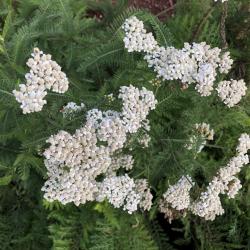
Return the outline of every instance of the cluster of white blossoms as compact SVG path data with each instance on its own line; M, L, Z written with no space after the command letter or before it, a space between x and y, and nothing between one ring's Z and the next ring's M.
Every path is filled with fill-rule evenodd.
M61 68L55 61L51 60L51 55L45 54L37 48L35 48L32 54L32 58L28 58L27 64L31 71L25 75L26 83L19 85L20 89L19 91L13 89L13 93L17 101L21 104L21 108L24 114L33 112L37 112L41 111L46 102L44 98L47 94L47 90L52 90L53 92L62 93L67 92L69 83L66 75L61 70Z
M156 105L157 101L156 103L155 97L152 91L149 91L145 88L143 86L141 90L130 85L129 87L125 86L120 87L120 92L118 97L123 101L122 114L123 120L126 125L125 127L126 131L126 132L133 133L137 132L139 128L143 126L144 127L147 125L148 121L146 118L150 110L155 109Z
M189 193L194 184L190 176L186 175L188 176L182 176L179 181L175 184L170 186L167 191L163 194L162 198L159 203L159 211L164 214L164 216L171 224L171 221L181 215L184 216L186 215L186 210L189 208L191 200Z
M131 133L135 133L147 123L146 118L149 112L155 108L157 102L152 92L145 89L140 90L132 86L126 87L124 86L120 88L119 98L122 100L122 112L107 110L109 111L101 111L95 108L87 112L85 124L72 135L64 131L59 131L56 135L52 135L47 141L51 145L44 151L45 160L45 164L48 174L48 179L45 183L42 189L45 193L44 196L47 200L52 201L57 200L64 204L73 202L77 205L86 203L88 201L108 199L115 207L123 206L123 209L131 213L136 210L138 206L145 209L149 209L152 196L147 185L142 179L139 183L126 175L124 176L116 176L118 169L122 168L126 171L132 169L134 160L131 155L122 155L121 151L126 145L127 138ZM104 181L96 180L97 177L103 177Z
M239 144L236 149L239 154L247 154L247 153L250 148L250 135L249 135L245 133L244 133L240 136L239 140Z
M221 215L224 213L219 194L226 194L230 198L234 198L238 192L241 186L239 179L234 175L238 174L243 166L249 163L249 159L247 155L241 154L239 156L233 157L227 165L227 166L220 169L217 174L212 180L209 184L206 191L201 193L201 195L199 199L193 203L190 209L194 214L204 218L206 220L214 220L217 215Z
M204 42L200 43L192 43L194 44L185 43L183 49L177 49L173 47L158 47L153 51L151 53L147 53L144 58L147 60L149 67L153 67L155 72L157 72L157 77L162 78L165 80L180 80L183 84L187 84L196 83L196 89L202 96L206 96L210 95L213 89L214 82L216 78L217 72L217 68L222 73L227 73L231 67L233 61L229 58L229 53L221 54L221 50L218 48L212 48Z
M212 48L204 42L191 44L185 43L183 49L177 49L173 47L163 47L158 45L151 33L146 33L143 23L134 16L127 19L123 25L123 28L125 32L124 44L128 51L129 52L143 52L147 54L143 57L147 62L149 67L152 67L157 74L157 77L166 80L179 80L186 86L192 83L196 84L195 88L201 96L207 96L211 95L218 72L227 74L231 68L233 61L230 57L229 52L223 53L218 47Z
M224 214L224 210L221 203L220 196L222 194L228 195L228 198L234 198L240 189L241 185L240 180L236 176L241 170L243 166L247 165L249 162L249 158L246 151L250 150L250 136L247 134L242 134L239 139L239 144L237 147L237 155L230 160L228 164L224 167L220 168L216 175L215 175L205 191L201 193L200 197L196 200L192 201L188 192L192 187L190 179L190 185L186 182L183 181L184 176L175 185L170 187L164 195L159 208L161 212L165 213L165 217L170 217L170 221L173 216L173 211L185 209L190 211L194 214L204 218L206 220L214 220L216 216Z
M78 105L74 102L70 102L68 103L64 106L63 107L61 111L63 115L64 118L68 118L67 117L71 118L74 114L79 112L85 108L85 104L83 103L82 103L79 105Z
M132 178L131 178L126 174L123 176L114 176L106 177L103 182L99 184L99 191L97 195L96 200L100 202L106 199L115 207L118 208L123 207L123 210L127 210L129 214L133 213L135 211L140 207L144 210L150 210L152 203L152 195L148 187L147 181L144 179L140 179L136 181Z
M214 136L214 130L212 129L210 129L210 124L204 123L196 123L195 126L196 134L190 137L189 141L190 141L189 143L184 146L189 150L195 149L195 150L197 154L201 152L205 145L207 140L213 140Z
M182 176L176 184L172 185L170 185L167 191L163 194L163 199L159 202L162 203L167 204L171 207L177 210L181 210L186 209L190 206L190 197L189 193L194 184L192 181L191 177L187 175L188 176Z
M244 80L239 80L239 81L230 79L232 80L228 81L221 81L216 89L220 98L228 107L232 107L239 103L242 97L246 95L247 88L245 83Z
M128 52L134 52L132 51L142 52L140 51L146 52L146 53L151 51L154 50L157 45L157 43L154 38L152 34L153 33L147 33L145 29L144 30L144 25L142 21L140 21L134 16L126 20L122 27L124 30L126 34L125 38L123 39L125 46L128 50Z

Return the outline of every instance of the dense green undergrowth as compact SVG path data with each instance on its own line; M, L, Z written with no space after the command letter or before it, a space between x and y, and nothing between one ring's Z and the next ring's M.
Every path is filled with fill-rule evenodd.
M237 140L241 133L250 133L250 91L237 107L230 109L217 100L217 96L202 97L195 92L193 88L182 89L177 81L163 81L160 87L152 86L150 81L155 79L155 73L148 67L140 54L129 53L124 49L121 25L127 17L134 15L144 21L148 30L152 31L159 44L181 48L184 42L205 41L213 46L223 47L225 42L221 36L221 25L224 5L207 0L177 0L173 16L162 22L148 12L128 7L125 0L120 0L113 5L107 0L98 2L79 0L0 0L0 242L0 250L43 250L52 249L63 250L72 249L107 250L200 249L209 250L250 249L250 170L248 166L239 174L243 188L234 200L223 199L225 214L212 222L205 221L193 215L189 215L170 224L158 212L157 203L169 184L175 182L184 174L189 174L195 179L201 188L205 187L219 168L225 164L234 154ZM46 178L46 171L41 154L46 146L45 140L51 135L62 129L71 132L80 126L84 117L84 112L72 120L65 120L59 111L69 101L86 103L87 107L111 108L104 96L112 92L117 93L119 86L131 84L146 87L154 92L160 104L150 115L152 141L148 149L136 148L133 152L135 166L130 175L148 179L154 194L153 208L147 213L138 212L132 215L114 208L107 203L89 203L77 207L73 204L63 205L56 202L50 203L44 200L41 188ZM52 55L69 78L70 88L65 94L49 93L47 97L48 103L41 112L24 115L11 92L22 82L27 71L26 61L35 46ZM226 40L234 62L233 68L225 79L242 78L249 84L250 75L249 56L249 1L229 0L228 5L228 13L225 24ZM215 139L196 157L183 146L190 136L194 123L208 122L215 131ZM102 13L102 19L94 18L95 13Z

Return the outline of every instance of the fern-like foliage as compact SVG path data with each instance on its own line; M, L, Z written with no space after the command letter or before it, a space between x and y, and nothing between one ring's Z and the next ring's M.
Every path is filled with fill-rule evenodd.
M220 102L215 94L208 97L200 97L191 85L188 89L181 88L181 84L176 81L162 81L158 87L151 84L157 75L147 65L141 53L127 53L123 43L124 33L121 27L126 18L134 15L144 22L147 31L152 32L158 43L162 46L183 47L184 42L200 42L204 41L212 46L221 46L221 19L224 5L219 1L215 3L211 0L177 0L174 6L173 15L162 22L147 11L129 7L126 0L117 1L45 0L20 0L16 1L2 0L0 4L0 241L0 250L45 250L49 249L66 250L159 250L187 249L216 250L247 249L249 245L249 215L250 175L249 168L243 170L240 176L243 188L235 200L222 199L226 214L211 222L206 222L194 216L189 215L170 224L158 212L158 201L169 185L177 181L181 175L190 174L197 184L194 195L205 187L220 167L226 164L228 159L235 154L237 139L241 133L250 131L250 91L239 105L232 109L228 109ZM77 207L71 204L65 206L56 202L50 203L44 200L41 188L46 178L46 173L42 153L47 146L46 139L60 130L71 132L82 125L87 110L94 107L102 109L119 109L115 103L108 103L104 96L111 93L117 94L120 86L131 84L149 89L153 91L159 103L156 110L151 113L149 118L151 126L150 135L152 139L149 148L143 149L137 145L131 153L135 160L135 167L128 173L131 177L148 179L154 195L153 206L150 213L129 215L105 203L90 203ZM47 103L41 112L24 115L11 92L25 81L25 75L28 69L25 64L35 46L52 55L53 60L57 61L69 79L70 88L65 94L49 93L46 98ZM249 19L248 14L249 4L247 0L231 0L227 2L228 10L225 26L226 40L228 47L235 62L229 74L218 79L243 78L249 83ZM188 151L185 146L193 132L194 123L207 122L215 131L215 139L206 146L199 155L192 151ZM69 101L86 104L86 109L70 120L62 117L61 109ZM136 145L137 134L132 141Z
M149 231L144 223L144 219L139 215L131 216L123 213L119 213L110 208L110 206L106 204L99 204L96 209L104 215L104 219L98 221L96 225L95 230L90 237L90 250L111 250L122 249L126 250L128 249L135 250L139 249L154 250L158 249L158 248Z

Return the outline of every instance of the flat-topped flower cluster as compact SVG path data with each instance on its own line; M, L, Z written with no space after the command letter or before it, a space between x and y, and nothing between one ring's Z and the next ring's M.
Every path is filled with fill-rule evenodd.
M231 159L228 164L224 167L220 168L216 175L213 178L206 189L206 191L202 192L197 200L192 200L189 192L192 187L192 179L188 176L184 176L174 185L169 187L169 188L163 196L162 200L160 202L160 211L164 213L167 218L171 221L174 217L177 212L184 214L189 210L194 214L204 218L206 220L214 220L217 215L222 215L224 212L221 202L220 197L221 194L225 194L229 198L234 198L240 189L241 185L240 180L235 176L239 173L243 166L247 165L249 162L249 158L246 151L250 150L250 136L247 134L242 134L239 139L239 143L237 147L237 155Z
M175 211L180 211L181 213L184 212L184 217L185 215L185 210L187 210L190 205L191 201L190 195L189 193L194 184L190 176L186 175L188 176L183 176L179 179L177 183L173 185L170 185L167 191L163 194L162 198L159 203L159 212L164 213L164 217L167 218L170 223L175 217Z
M151 110L155 109L157 102L152 92L144 88L140 90L131 85L129 86L122 86L118 97L122 102L122 111L120 112L110 110L106 111L95 109L88 111L85 124L72 135L65 131L59 131L56 135L52 135L47 141L51 145L44 152L46 166L48 174L48 179L45 183L42 189L45 193L44 197L50 201L57 200L64 204L73 202L77 205L95 200L100 201L106 199L116 207L122 207L130 213L135 211L139 207L146 209L151 208L151 201L152 197L146 180L134 180L127 175L121 176L116 175L117 170L121 169L130 170L133 166L133 156L121 154L121 150L126 146L126 142L129 135L137 132L147 121L147 116ZM103 181L97 181L96 178L102 176Z
M109 176L104 179L102 183L98 183L99 185L99 191L97 195L96 200L101 202L106 198L115 208L123 207L123 210L127 210L130 214L138 209L138 207L144 210L150 210L152 203L152 199L153 197L149 190L148 183L146 179L139 179L135 180L131 178L126 174L122 176Z
M228 81L221 81L216 89L220 98L228 107L232 107L238 103L239 103L243 95L244 96L245 96L247 89L247 88L243 80L239 80L239 81L230 79L232 80Z
M212 48L204 42L200 43L184 43L184 47L180 50L170 46L166 47L159 46L151 33L147 33L142 22L133 16L125 20L123 27L125 32L124 43L126 49L130 52L143 52L147 54L143 57L147 62L149 67L152 67L157 74L157 77L166 80L180 80L182 84L189 85L195 83L195 88L201 96L210 96L213 90L216 78L219 73L227 74L231 68L233 61L230 57L229 52L223 53L218 47ZM244 81L231 80L231 83L225 82L220 83L217 89L219 96L225 104L231 107L235 105L240 101L241 97L245 95L246 90L246 86ZM241 91L237 92L234 90L237 86Z
M51 58L51 54L45 54L37 48L35 48L32 54L32 58L28 58L27 64L31 71L25 75L26 80L26 84L19 84L20 90L13 90L13 93L19 103L21 103L21 108L24 114L41 111L43 107L47 102L44 99L47 94L47 90L51 90L58 93L65 93L68 89L69 82L64 72L61 71L61 67L54 61Z

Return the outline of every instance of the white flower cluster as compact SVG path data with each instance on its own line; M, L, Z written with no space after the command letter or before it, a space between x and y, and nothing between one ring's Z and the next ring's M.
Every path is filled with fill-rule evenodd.
M228 53L222 54L220 48L212 48L204 42L200 43L192 43L194 44L185 43L183 49L177 49L173 47L157 47L153 52L149 53L144 57L148 63L149 67L153 67L155 72L157 72L157 77L166 80L180 80L183 84L187 84L196 83L195 89L199 92L201 96L209 96L213 89L214 82L216 78L217 74L217 69L222 73L227 73L231 67L233 62L230 58Z
M99 191L96 200L100 202L106 199L115 207L118 208L123 207L123 210L127 210L129 214L131 214L138 209L138 206L145 210L149 210L151 206L152 195L149 190L146 180L143 179L135 181L126 174L123 176L116 176L106 177L100 185Z
M183 209L189 210L194 214L204 218L206 220L214 220L217 215L222 215L224 212L221 202L220 197L221 194L226 194L230 198L234 198L240 189L241 185L240 180L236 176L240 171L243 166L249 164L249 158L247 152L250 148L250 136L246 134L242 134L239 139L239 144L237 148L238 155L232 158L226 166L222 168L220 168L216 175L209 184L206 191L202 192L200 196L196 201L191 201L189 192L192 186L193 185L184 182L183 177L173 186L171 186L163 196L163 199L161 200L159 208L161 212L165 213L165 216L169 218L170 222L174 215L174 211Z
M27 64L31 71L25 75L26 80L26 84L20 84L20 91L14 90L13 89L13 93L19 103L21 103L21 107L24 114L34 112L38 112L42 110L44 104L46 104L46 100L43 99L47 94L47 90L52 89L53 92L62 93L66 92L68 89L68 80L65 74L61 70L61 68L55 61L51 60L51 54L45 54L37 48L35 48L32 54L32 58L28 58Z
M232 80L228 81L221 81L216 89L220 98L228 107L232 107L239 103L242 97L245 96L247 88L245 83L244 80L239 80L239 81L230 79Z
M241 154L239 156L233 157L227 165L227 166L220 169L217 174L209 184L206 191L201 193L200 198L191 205L191 210L194 214L204 218L206 220L214 220L217 215L222 215L224 212L219 195L222 194L226 194L230 198L234 198L238 192L241 186L239 179L234 175L238 174L243 166L249 163L249 159L247 155Z
M123 119L126 125L125 128L126 128L126 132L133 133L137 132L140 127L142 126L146 126L148 121L147 121L146 117L148 114L150 110L155 109L157 103L154 96L153 92L147 90L146 88L142 87L142 91L130 85L129 87L123 85L120 89L120 93L118 97L123 101L122 113Z
M196 122L195 127L197 134L190 137L189 142L190 140L190 143L184 146L189 150L192 150L194 147L197 154L200 153L206 144L206 140L213 140L214 134L214 130L212 129L210 129L210 125L206 123L202 122L204 123L197 123Z
M174 209L177 210L182 210L187 209L190 205L190 197L189 193L194 184L192 181L191 177L187 175L188 176L182 176L176 184L172 185L170 185L167 191L163 194L163 197L159 204L164 204L164 206L169 206Z
M64 118L68 118L67 117L71 118L75 113L79 112L85 108L85 104L83 103L82 103L79 105L77 105L77 104L73 102L70 102L68 103L63 107L61 111L62 113Z
M131 212L135 210L138 204L144 204L149 191L145 189L145 194L135 192L138 184L133 184L135 181L127 176L116 176L116 171L120 168L127 170L133 168L133 160L132 156L126 155L119 156L121 150L125 145L128 134L137 132L145 123L146 118L150 110L154 109L157 102L152 92L145 89L140 90L132 86L127 87L123 86L120 90L119 98L123 101L123 105L122 112L118 112L109 110L104 112L96 109L87 112L85 125L75 131L73 135L63 131L51 136L47 141L51 146L44 151L45 161L45 165L47 169L49 179L45 183L42 189L45 192L44 197L50 201L57 200L65 204L73 201L77 205L86 203L87 201L100 200L106 197L115 206L121 206L122 203L125 210ZM123 199L125 190L127 193L130 187L134 190ZM95 179L102 174L105 181L99 182ZM107 187L110 193L106 195ZM149 209L147 205L144 205L145 209Z
M219 170L217 174L210 183L206 191L202 193L200 199L192 204L191 211L195 214L205 218L207 220L215 220L216 215L220 215L224 213L224 209L222 207L219 195L222 194L226 194L230 198L234 198L236 194L237 194L241 187L240 180L236 176L240 171L243 166L249 164L249 158L247 152L250 148L250 136L245 133L240 136L238 145L236 149L238 154L238 155L232 158L227 165Z
M195 89L199 92L201 96L207 96L211 95L217 75L217 70L221 73L228 73L234 61L230 57L229 52L222 53L221 49L216 47L212 48L204 42L200 43L192 43L194 44L185 43L183 49L177 49L173 47L160 47L152 35L152 33L146 33L143 23L134 16L127 19L123 25L123 28L125 32L124 44L128 51L129 52L137 51L146 53L144 58L147 62L149 67L152 67L157 74L157 77L166 80L180 80L185 87L192 83L196 83Z
M135 52L133 51L139 52L143 51L144 52L149 52L156 48L157 43L154 38L152 34L153 33L146 33L143 22L139 20L134 16L126 20L122 27L124 30L126 34L125 38L123 39L125 46L128 50L128 52Z
M244 133L240 136L239 141L239 145L237 147L237 149L236 149L239 154L247 154L247 153L250 148L250 136L248 134Z

